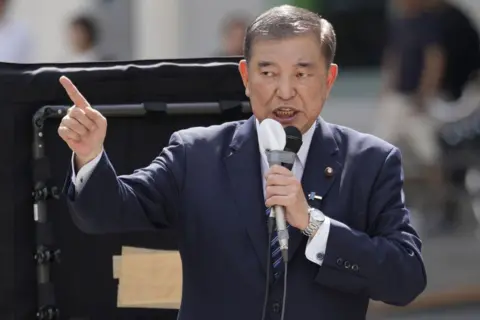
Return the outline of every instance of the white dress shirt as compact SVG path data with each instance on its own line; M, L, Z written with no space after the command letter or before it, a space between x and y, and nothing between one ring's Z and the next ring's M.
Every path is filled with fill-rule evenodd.
M326 251L327 241L330 228L330 219L326 216L324 221L321 225L315 235L308 240L305 252L306 258L315 264L322 265L324 256ZM308 153L316 125L314 124L302 137L303 144L297 154L297 158L293 166L292 170L297 179L301 181ZM76 194L80 193L83 187L88 180L99 161L100 161L102 154L99 154L97 157L82 167L77 174L75 172L74 155L72 155L72 182L75 186ZM268 171L269 167L265 151L260 149L261 160L262 178L267 171ZM265 179L262 179L263 183L263 190L265 190ZM257 119L256 123L258 131L258 128L259 123Z

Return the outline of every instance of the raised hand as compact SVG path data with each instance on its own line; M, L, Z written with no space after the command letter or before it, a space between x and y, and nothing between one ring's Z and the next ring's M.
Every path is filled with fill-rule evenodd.
M62 139L66 142L69 147L75 154L75 160L78 170L85 164L89 162L102 152L106 134L107 122L105 117L99 112L91 107L89 103L68 77L62 76L60 81L74 105L68 110L67 115L63 117L58 129L58 133Z

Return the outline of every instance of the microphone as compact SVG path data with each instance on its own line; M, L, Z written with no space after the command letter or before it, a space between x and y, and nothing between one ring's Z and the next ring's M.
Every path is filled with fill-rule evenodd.
M259 139L261 146L266 152L269 166L280 165L292 170L296 155L302 144L302 136L299 130L292 126L284 129L280 123L272 119L264 119L259 126ZM270 218L275 218L277 229L277 233L280 249L282 253L282 258L286 263L288 260L288 241L289 237L285 217L285 208L281 206L274 206L271 210Z
M292 152L295 154L297 154L301 147L303 142L302 139L302 135L300 131L300 130L293 126L289 126L284 129L286 134L286 144L284 150L285 151ZM293 163L283 163L282 165L291 171L293 168Z
M291 171L297 154L303 142L301 132L297 128L293 126L289 126L284 129L286 136L286 144L284 148L284 152L289 152L293 157L292 161L288 162L282 162L281 165L285 167ZM285 207L275 206L275 216L278 236L280 247L282 251L282 257L285 263L288 261L288 241L289 237L286 223L285 214ZM282 237L280 236L281 232L282 233L286 234ZM281 212L278 214L276 213Z

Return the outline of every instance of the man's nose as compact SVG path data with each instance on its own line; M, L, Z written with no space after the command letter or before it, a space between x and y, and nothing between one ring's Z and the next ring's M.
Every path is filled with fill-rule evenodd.
M294 81L289 77L280 77L278 81L277 88L277 96L283 100L289 100L293 98L296 94L296 91Z

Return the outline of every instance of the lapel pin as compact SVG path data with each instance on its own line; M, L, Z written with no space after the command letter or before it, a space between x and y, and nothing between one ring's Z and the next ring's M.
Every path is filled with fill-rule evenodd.
M317 193L313 192L310 192L308 196L308 199L313 201L314 200L321 200L324 198L315 194Z
M326 177L332 177L334 172L333 173L333 169L330 167L326 167L324 171Z

